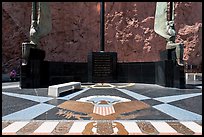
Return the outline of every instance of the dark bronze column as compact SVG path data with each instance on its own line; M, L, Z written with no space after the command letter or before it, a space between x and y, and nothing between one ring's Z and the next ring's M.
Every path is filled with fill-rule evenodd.
M37 2L32 2L32 19L36 21L37 21Z
M103 0L100 4L100 51L104 51L104 3Z
M170 2L170 11L169 9L170 13L169 12L170 16L170 21L174 19L172 18L173 16L173 2Z

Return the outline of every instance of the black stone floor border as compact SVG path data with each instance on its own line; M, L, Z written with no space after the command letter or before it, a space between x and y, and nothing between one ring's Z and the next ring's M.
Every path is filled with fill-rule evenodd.
M14 97L13 97L6 95L3 94L2 97L2 116L3 116L19 111L38 104L40 103L36 102L25 99Z
M156 88L152 88L138 89L135 85L134 87L130 87L124 88L122 89L126 89L139 94L152 98L156 98L166 96L170 96L179 95L186 94L197 93L201 93L202 91L202 89L185 89L169 88L158 88L154 89Z
M57 113L59 108L55 107L42 114L34 118L34 120L67 120L67 119L61 116L55 114Z
M70 99L73 100L77 100L84 97L93 96L102 95L107 96L105 95L112 96L117 96L128 99L132 100L136 100L136 99L126 94L121 92L122 91L120 91L116 89L112 88L96 89L92 88L87 91L78 95L73 98Z
M193 97L181 100L168 103L169 104L170 104L177 107L193 112L198 114L202 115L202 107L197 107L203 105L199 102L202 102L202 95L194 97Z

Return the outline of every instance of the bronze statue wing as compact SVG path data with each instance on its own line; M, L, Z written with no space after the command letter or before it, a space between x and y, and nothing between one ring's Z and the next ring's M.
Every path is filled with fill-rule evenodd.
M33 2L32 5L32 12L30 32L30 39L31 43L36 44L34 45L38 45L39 43L40 38L45 35L46 35L51 31L52 27L51 15L48 3L44 2L38 2L39 6L38 7L38 15L36 10L37 4L37 2Z
M168 35L167 34L167 2L157 2L156 5L155 19L154 24L154 31L161 36L168 39L171 37Z
M51 31L52 27L52 21L51 14L49 6L47 2L39 2L39 5L38 12L39 13L38 17L39 33L39 37L41 37L48 34Z

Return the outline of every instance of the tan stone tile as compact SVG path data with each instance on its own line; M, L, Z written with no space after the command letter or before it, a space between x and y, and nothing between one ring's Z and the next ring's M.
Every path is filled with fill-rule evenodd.
M186 135L192 135L195 133L188 128L182 124L178 122L167 122L167 124L168 124L173 128L179 133Z
M12 123L14 122L8 121L3 121L2 124L2 129L3 129Z
M68 133L68 132L73 124L73 122L68 122L62 121L64 122L60 122L55 128L52 132L53 135L63 135L67 133Z
M109 135L113 133L112 123L110 122L97 122L97 133L101 135Z
M33 133L43 122L44 121L32 121L18 131L17 134L18 135L28 135Z
M142 133L151 135L155 135L159 134L159 133L150 122L137 122L138 126L142 132Z

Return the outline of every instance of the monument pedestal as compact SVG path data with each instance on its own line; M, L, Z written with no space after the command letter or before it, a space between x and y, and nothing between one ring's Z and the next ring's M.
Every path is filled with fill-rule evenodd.
M117 82L117 68L116 70L117 64L117 53L115 52L92 52L88 54L88 82L98 82L102 83L107 82Z
M42 83L44 82L43 77L42 66L45 55L45 51L35 48L30 48L29 55L28 60L27 58L27 63L23 65L21 63L21 71L20 84L21 88L37 88L42 87Z
M160 58L161 56L161 61L156 62L155 69L155 83L162 86L168 87L185 88L185 77L184 68L183 66L179 66L176 61L176 57L175 50L166 50L162 52L161 51Z

